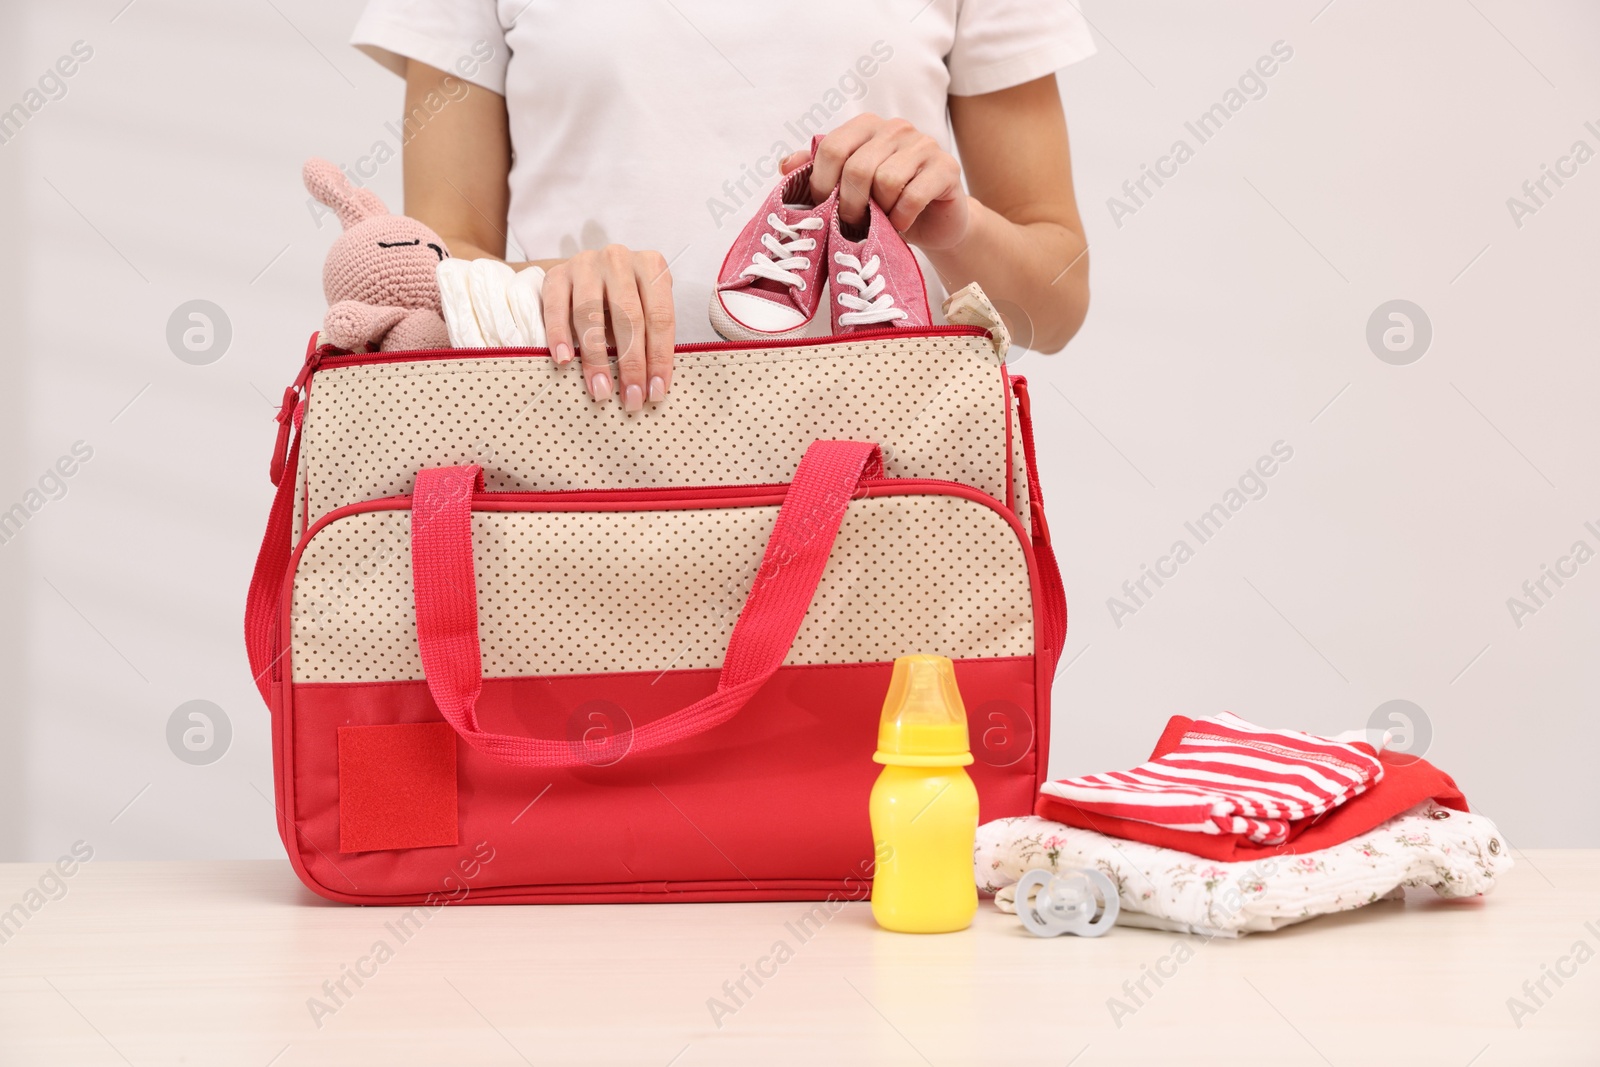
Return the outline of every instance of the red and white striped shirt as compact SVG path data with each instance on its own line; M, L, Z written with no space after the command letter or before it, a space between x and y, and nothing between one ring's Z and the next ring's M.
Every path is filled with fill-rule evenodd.
M1196 720L1175 750L1127 771L1096 774L1046 783L1040 792L1070 802L1085 811L1187 831L1237 835L1263 845L1278 845L1288 839L1291 823L1320 816L1382 780L1383 768L1370 744L1326 738L1291 730L1266 730L1225 711L1216 716Z

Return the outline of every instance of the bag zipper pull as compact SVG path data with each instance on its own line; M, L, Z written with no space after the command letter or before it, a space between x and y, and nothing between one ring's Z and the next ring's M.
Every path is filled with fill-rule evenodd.
M305 359L292 385L286 388L276 420L279 426L269 469L270 480L275 487L283 476L291 430L296 428L295 412L298 405L302 402L308 381L319 365L322 357L331 346L318 346L319 335L314 333L309 340Z

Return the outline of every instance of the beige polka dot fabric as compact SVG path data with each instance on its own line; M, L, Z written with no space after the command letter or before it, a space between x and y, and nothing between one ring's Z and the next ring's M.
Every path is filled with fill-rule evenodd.
M1010 417L1000 352L988 336L951 335L765 348L722 348L678 354L669 400L634 414L587 397L576 362L559 371L548 357L511 355L342 365L329 356L313 378L303 430L300 512L313 519L345 504L408 492L419 469L468 463L481 464L490 491L534 491L597 488L782 483L791 479L805 448L817 439L871 440L884 447L888 476L957 480L1005 502L1009 466L1005 420Z
M478 511L472 515L483 674L490 677L716 668L760 562L778 509L768 506L615 512ZM1025 553L1012 525L989 506L957 495L919 494L858 499L851 503L809 612L786 662L796 664L876 662L919 651L963 658L1031 655L1034 651L1032 598ZM416 643L407 510L383 510L350 515L325 525L307 544L293 579L293 679L296 683L406 680L424 677Z

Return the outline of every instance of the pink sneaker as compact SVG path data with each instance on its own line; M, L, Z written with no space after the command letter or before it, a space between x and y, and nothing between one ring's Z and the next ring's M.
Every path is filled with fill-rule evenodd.
M875 202L869 200L865 234L858 241L844 237L837 214L833 216L828 245L830 304L833 334L845 334L867 330L924 327L931 324L925 281L915 255Z
M816 315L827 274L823 267L824 248L836 209L836 193L817 205L810 204L811 163L804 164L773 189L757 216L748 223L733 244L723 262L709 308L710 325L727 340L763 340L795 337L804 332Z

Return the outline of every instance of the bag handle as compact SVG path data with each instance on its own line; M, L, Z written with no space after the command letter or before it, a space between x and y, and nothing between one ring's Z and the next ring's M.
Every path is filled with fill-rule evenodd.
M816 441L808 448L785 495L748 598L732 630L716 691L695 703L632 730L629 753L644 753L703 733L733 717L782 665L806 615L849 503L864 479L883 476L883 460L878 445L851 441ZM482 468L470 465L421 470L412 495L411 528L412 564L419 650L428 687L443 718L472 746L501 762L524 767L572 767L587 764L588 748L580 741L547 739L483 731L475 717L482 679L471 521L473 493L483 488Z

